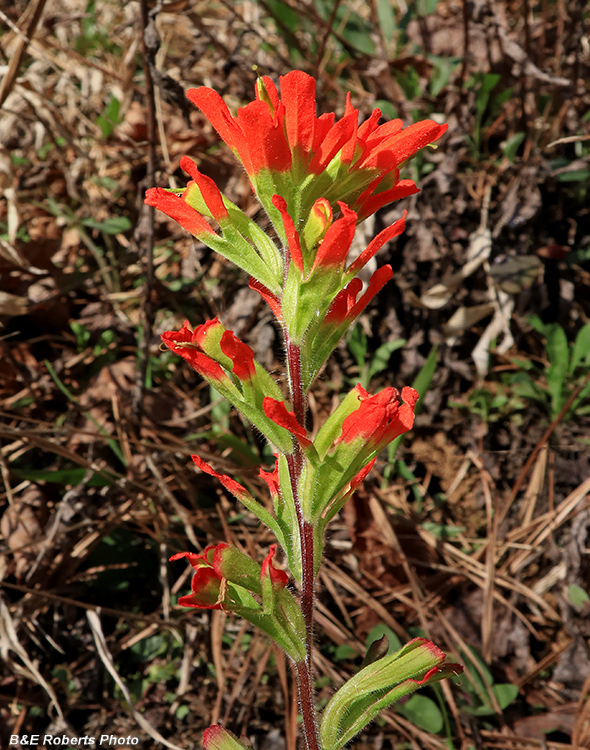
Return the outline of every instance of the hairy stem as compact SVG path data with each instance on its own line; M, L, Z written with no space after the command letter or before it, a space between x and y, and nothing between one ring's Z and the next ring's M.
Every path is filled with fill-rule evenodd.
M302 714L306 750L320 750L315 707L315 692L313 686L312 661L313 638L314 590L314 550L313 527L304 517L301 499L299 495L299 482L303 466L303 457L300 447L296 445L294 452L287 458L292 491L298 520L301 548L302 573L301 596L301 607L306 627L306 660L295 665L298 681L299 698ZM284 331L287 356L290 394L296 419L304 427L306 419L306 402L301 377L301 355L300 348L291 342L287 330Z

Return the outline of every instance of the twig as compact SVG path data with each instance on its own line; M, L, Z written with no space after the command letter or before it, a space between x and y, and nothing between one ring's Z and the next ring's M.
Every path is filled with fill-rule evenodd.
M143 327L141 344L139 346L139 365L132 407L135 418L140 422L143 409L143 399L149 359L149 353L154 317L151 295L154 281L153 265L154 232L155 210L152 206L143 206L145 225L143 237L143 249L142 258L145 274L145 289L143 303ZM159 2L148 14L147 0L140 0L142 61L145 81L147 108L147 158L146 185L155 185L156 148L155 144L156 124L156 112L153 79L151 71L150 60L154 60L159 44L154 19L160 8Z

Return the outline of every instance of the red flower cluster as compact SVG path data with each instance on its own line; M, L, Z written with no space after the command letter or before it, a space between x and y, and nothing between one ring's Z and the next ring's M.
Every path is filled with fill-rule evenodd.
M226 609L231 611L232 598L228 588L228 583L236 584L256 594L261 595L265 580L269 577L273 587L285 588L288 582L288 574L272 565L277 545L271 545L269 552L261 567L237 549L226 543L208 546L201 554L186 552L178 553L170 557L170 561L186 558L195 571L191 584L192 594L180 597L177 603L181 606L203 609Z
M359 111L352 106L349 93L343 118L336 120L334 112L317 116L315 95L316 81L310 76L297 69L280 78L281 96L270 77L259 78L256 88L256 100L239 109L234 118L220 95L208 87L188 90L187 96L204 114L222 138L240 160L254 183L261 172L290 173L294 184L300 184L306 176L321 176L334 158L339 159L337 196L335 191L322 189L321 193L331 201L339 198L356 210L361 220L386 204L418 191L412 180L399 180L398 167L422 148L441 137L448 127L429 120L418 122L404 129L400 119L378 126L381 110L375 109L369 118L359 126L358 121Z
M169 348L184 359L200 374L204 377L219 381L229 380L227 374L219 363L204 351L212 352L220 348L217 357L225 355L228 360L227 365L240 381L250 381L256 374L253 349L238 339L233 332L225 329L216 317L196 327L192 332L187 320L179 331L168 331L162 334L162 339Z

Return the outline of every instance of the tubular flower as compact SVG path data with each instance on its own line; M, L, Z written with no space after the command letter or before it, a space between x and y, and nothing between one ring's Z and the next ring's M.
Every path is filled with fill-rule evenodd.
M181 166L192 178L183 191L171 191L159 187L147 189L145 197L145 203L156 208L177 222L199 240L241 268L275 292L279 291L283 271L279 252L274 244L257 225L230 201L222 195L212 179L201 173L191 159L183 157L180 162ZM209 224L205 216L213 218L219 225L222 235L218 234Z
M410 430L413 426L415 405L418 399L418 394L413 388L404 387L402 391L403 405L399 404L399 392L393 387L384 388L378 395L370 396L360 385L356 385L360 402L358 408L344 419L341 436L335 441L337 446L342 443L348 446L356 445L365 453L371 454L379 451L400 435Z
M301 232L296 232L294 218L288 213L286 201L275 194L273 203L280 213L286 239L286 276L281 300L257 285L251 284L268 302L280 321L284 323L294 344L302 345L305 340L307 350L311 352L316 372L349 326L392 275L391 266L384 266L374 273L367 291L356 301L363 284L356 275L388 241L401 234L405 226L405 214L393 224L380 232L357 258L347 266L347 259L354 236L358 215L344 203L338 200L339 215L335 219L330 206L322 197L315 202L307 222Z
M292 594L286 587L288 580L287 574L272 564L277 545L272 545L262 567L238 549L226 543L209 546L200 554L184 552L173 555L170 560L188 559L195 572L191 584L192 594L179 598L178 605L200 609L219 609L236 614L253 623L281 646L292 659L300 659L305 656L304 638L305 628L300 609Z
M232 385L228 375L218 363L204 352L202 344L207 337L207 331L218 323L217 317L198 327L192 331L187 320L179 331L166 331L161 337L164 343L174 352L179 355L205 379L211 381L228 386Z
M375 457L394 439L412 428L414 420L414 410L419 394L409 386L402 389L403 404L399 404L399 391L389 386L376 395L369 395L359 383L345 398L319 431L314 441L314 447L320 460L307 473L302 493L308 503L310 519L317 520L327 511L328 521L341 507L366 477L373 465Z
M198 107L243 165L264 205L268 207L271 196L267 193L271 186L291 187L291 194L278 190L292 207L297 191L303 196L302 211L295 220L306 219L315 200L323 195L333 206L337 199L344 200L363 219L385 204L418 191L411 180L399 180L399 166L413 156L422 148L441 137L448 127L427 119L404 128L400 119L377 125L382 113L376 108L369 118L359 126L358 121L359 111L353 107L348 94L344 116L338 121L333 113L316 116L315 80L304 72L295 70L280 78L280 97L274 82L268 77L259 78L255 88L256 100L239 109L234 118L218 93L206 87L188 90L187 97Z
M367 664L334 694L324 710L320 727L321 746L326 750L340 750L383 709L391 705L396 701L414 692L419 686L433 683L450 676L459 674L464 670L460 665L447 662L446 655L433 643L423 638L415 638L395 653L382 656Z
M214 318L196 327L193 332L186 321L179 331L168 331L162 334L162 340L172 351L180 356L190 365L222 395L230 401L272 442L282 450L292 452L292 438L288 430L278 427L277 423L266 416L262 407L263 401L267 397L277 399L283 394L269 372L255 361L253 350L246 344L238 339L233 332L225 329L218 319Z
M261 570L261 580L263 588L267 579L268 579L273 587L285 588L289 580L286 572L273 566L273 559L278 545L274 544L269 547L269 553L263 562Z

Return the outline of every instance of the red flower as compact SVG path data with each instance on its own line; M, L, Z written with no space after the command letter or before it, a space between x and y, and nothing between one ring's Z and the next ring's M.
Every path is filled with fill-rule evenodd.
M249 381L256 376L256 371L254 361L254 351L246 344L236 337L232 331L226 330L221 337L220 344L223 353L229 357L232 361L232 372L241 381Z
M300 238L294 224L293 220L287 211L287 204L284 198L279 195L273 195L272 202L275 207L280 213L282 219L289 252L291 258L301 273L303 273L304 267L303 259L301 251Z
M399 405L399 393L395 388L391 387L386 388L378 394L370 396L360 385L356 385L360 400L359 407L344 419L341 436L336 440L336 445L343 443L349 444L358 441L371 452L375 450L380 450L397 437L411 429L414 421L414 408L418 398L418 393L410 387L403 388L402 393L403 404Z
M230 217L229 215L221 194L214 181L199 171L195 163L187 156L183 156L180 161L180 167L191 176L194 182L198 187L205 202L213 218L219 222L220 224Z
M179 331L170 331L163 333L161 337L165 344L174 352L179 355L186 361L204 378L220 382L225 381L230 382L227 374L217 362L203 352L202 343L210 326L218 324L218 320L215 318L191 331L187 320Z
M280 174L290 172L293 185L298 186L308 177L322 175L321 194L314 194L314 187L306 182L307 213L316 199L323 196L332 203L343 199L363 219L382 205L417 191L412 180L399 181L398 167L422 148L441 137L448 127L427 119L403 129L401 119L378 125L381 111L376 108L369 118L359 126L358 121L359 111L353 107L348 94L344 115L337 122L333 113L316 116L315 80L304 72L295 70L280 78L281 95L269 77L259 79L256 86L256 100L239 109L236 117L232 116L226 105L217 93L206 87L188 90L187 96L207 117L220 136L242 162L254 185L261 171L266 170ZM326 169L335 158L339 161L331 169L331 180L327 179Z
M181 356L203 377L221 382L230 383L229 377L220 364L219 359L229 370L229 365L223 355L230 360L233 374L241 381L250 382L256 375L253 349L238 339L233 332L225 329L218 319L214 318L198 326L192 332L187 321L179 331L169 331L162 334L162 339L170 349Z
M266 471L261 468L259 471L259 477L265 481L269 489L272 499L280 496L280 486L279 475L278 460L275 460L275 468L271 471ZM278 454L274 455L278 458Z
M343 268L354 236L357 220L357 214L340 201L338 203L342 216L329 225L316 254L311 271L320 268Z
M170 561L187 558L195 571L191 583L192 594L179 597L178 604L182 606L204 609L221 609L223 597L223 577L213 569L208 559L213 557L216 547L209 545L202 554L198 555L194 553L186 552L178 553L170 557Z
M226 543L208 546L201 554L186 552L178 553L169 558L171 562L186 557L195 571L191 584L192 594L179 598L178 605L204 609L226 609L232 612L235 595L228 583L238 585L259 595L262 590L260 566L246 555L236 548Z

